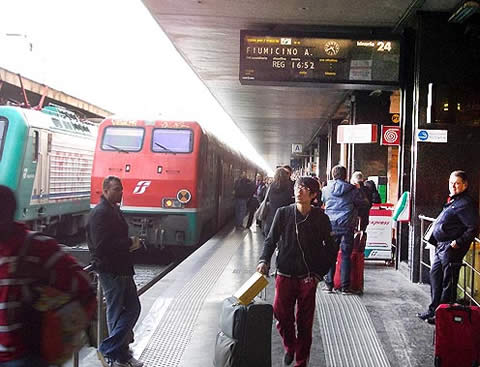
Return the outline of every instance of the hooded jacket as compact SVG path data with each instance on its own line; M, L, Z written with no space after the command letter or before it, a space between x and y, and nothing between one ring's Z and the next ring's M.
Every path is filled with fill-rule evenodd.
M358 209L369 205L368 200L365 196L361 194L357 188L351 184L340 179L336 179L328 182L327 186L322 189L322 200L325 206L325 212L329 218L331 223L333 232L336 234L342 234L354 230L357 222Z
M263 251L259 262L269 264L278 242L279 251L276 260L277 270L281 275L298 277L313 276L320 280L328 271L335 261L338 252L338 248L331 235L331 227L328 217L324 214L322 209L313 207L305 217L298 211L295 204L279 208L276 213L268 236L265 241Z

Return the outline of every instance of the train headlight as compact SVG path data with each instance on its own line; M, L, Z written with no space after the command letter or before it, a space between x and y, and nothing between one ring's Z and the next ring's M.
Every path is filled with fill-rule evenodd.
M183 204L175 198L163 198L162 201L162 207L165 208L169 209L172 208L182 208L183 206Z
M177 200L184 205L191 201L192 196L190 192L186 189L182 189L177 192Z

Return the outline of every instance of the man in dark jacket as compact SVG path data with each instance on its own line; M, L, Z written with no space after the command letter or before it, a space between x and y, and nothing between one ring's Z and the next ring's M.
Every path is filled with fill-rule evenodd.
M100 202L90 213L87 228L87 238L89 249L92 255L92 262L97 272L106 298L106 310L109 335L99 346L99 358L104 366L117 367L140 367L144 364L132 357L128 344L133 341L133 328L137 321L140 313L140 304L133 278L134 272L132 262L132 252L141 247L138 238L129 238L128 233L128 226L119 208L123 193L123 189L120 179L114 176L107 176L103 182L103 194Z
M254 186L252 186L252 182L248 179L245 171L242 171L239 179L235 181L234 186L235 210L235 225L237 229L246 229L243 225L244 219L247 213L247 203L249 199L253 195L254 191Z
M315 296L317 285L334 262L338 249L331 236L331 226L328 218L321 209L312 207L311 202L319 192L319 183L311 177L299 177L295 185L295 204L279 208L276 213L268 236L265 241L263 252L256 270L264 274L268 274L271 258L278 244L275 299L273 307L275 316L277 320L277 328L283 340L285 352L284 359L285 364L290 365L295 357L297 367L307 366L312 340L312 329L315 307ZM297 303L296 320L294 319L295 305Z
M430 273L431 292L432 300L427 311L417 314L419 318L432 324L435 324L435 310L441 304L455 301L456 291L460 267L452 267L452 264L461 263L475 237L478 233L478 206L467 193L468 185L467 174L463 171L452 171L449 180L449 188L450 194L441 212L434 223L432 244L436 245L436 250Z
M340 165L338 165L332 168L332 175L334 180L328 182L327 186L322 189L322 200L324 203L326 215L329 217L332 227L334 238L342 253L341 276L341 286L340 290L342 294L352 294L349 288L350 284L350 257L353 249L354 235L355 227L357 223L358 209L369 205L368 200L356 187L346 181L347 173L346 168ZM335 274L336 267L334 263L325 278L325 286L322 290L326 292L333 292L333 281Z

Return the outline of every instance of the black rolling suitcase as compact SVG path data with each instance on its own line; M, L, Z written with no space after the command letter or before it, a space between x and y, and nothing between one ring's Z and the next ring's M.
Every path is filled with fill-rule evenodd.
M220 321L220 330L217 335L215 348L214 367L271 367L271 341L273 314L273 306L258 298L251 303L245 306L238 303L237 297L229 297L224 300Z

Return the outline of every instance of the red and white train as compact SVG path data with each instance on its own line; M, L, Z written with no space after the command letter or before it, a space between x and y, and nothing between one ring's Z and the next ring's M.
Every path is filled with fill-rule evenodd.
M137 235L144 239L147 246L151 248L161 248L168 246L191 248L199 245L206 236L216 231L226 223L233 213L234 205L233 191L234 183L242 171L246 171L248 177L253 178L261 169L246 159L240 154L230 149L211 134L204 131L197 122L170 121L124 120L110 118L103 121L99 127L94 159L91 183L91 208L98 203L102 190L102 180L109 175L118 176L122 181L124 189L121 208L129 225L130 235Z

